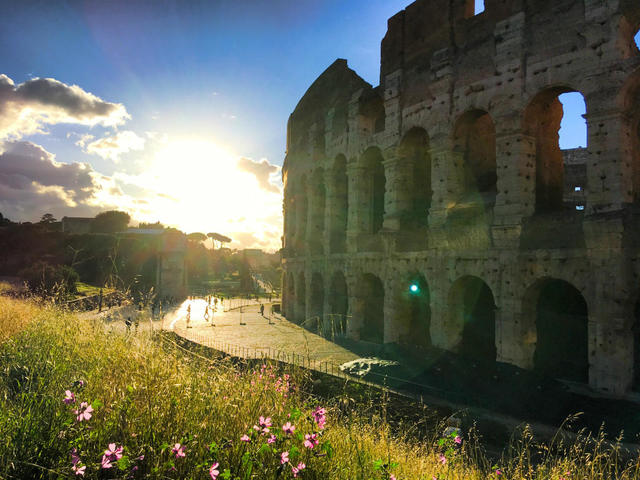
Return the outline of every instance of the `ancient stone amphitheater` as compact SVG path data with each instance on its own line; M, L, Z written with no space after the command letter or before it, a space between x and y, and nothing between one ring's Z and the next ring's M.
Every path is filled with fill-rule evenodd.
M633 39L640 25L639 0L485 0L485 11L475 16L473 0L418 0L391 18L381 46L380 86L372 87L348 67L346 60L336 60L311 86L290 116L284 169L283 309L287 318L300 322L335 321L352 338L370 342L441 348L486 361L505 362L621 396L640 385L640 271L638 206L640 202L640 53ZM560 150L558 132L563 112L559 94L581 92L586 104L588 148L569 152Z

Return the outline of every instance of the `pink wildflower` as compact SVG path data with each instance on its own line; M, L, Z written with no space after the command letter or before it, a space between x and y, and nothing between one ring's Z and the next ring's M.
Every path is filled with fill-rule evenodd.
M251 441L250 437L245 434L246 435L244 435L239 439L243 442L249 442Z
M287 451L281 453L281 464L284 464L289 462L289 452Z
M177 458L186 457L185 446L180 444L181 443L176 443L172 449L171 451L175 456L176 460Z
M69 390L66 390L65 392L65 396L63 400L64 403L67 404L67 405L75 402L75 397L74 393Z
M303 470L306 466L304 463L300 462L295 468L292 464L292 471L294 478L297 478L298 473Z
M80 458L77 453L77 449L75 448L73 448L70 454L71 456L71 461L74 466L78 464L80 462Z
M438 461L443 465L445 465L447 461L446 456L442 454L440 454L438 458Z
M215 464L214 462L210 468L209 473L212 479L212 480L216 480L219 474L220 473L218 469L219 465L220 464L216 462Z
M282 426L282 430L286 433L289 434L293 434L293 433L295 430L295 426L293 425L289 422L288 422Z
M454 438L454 442L459 445L462 441L460 436L457 436Z
M315 434L305 434L305 439L303 443L304 446L309 449L313 449L314 447L318 445L317 436L317 434L313 433Z
M502 475L502 474L501 470L497 469L496 468L495 475L498 476Z
M391 474L390 475L389 480L396 480L396 479L395 475Z
M272 434L267 440L268 445L269 444L272 444L276 442L277 438L276 436Z
M101 468L104 469L108 469L112 467L111 459L107 455L103 455L101 463Z
M84 476L86 468L86 466L79 466L76 464L75 463L72 467L72 471L74 472L76 476Z
M86 402L82 402L79 409L75 410L74 409L74 414L77 415L77 421L80 421L79 422L84 420L88 421L92 416L93 409L91 405L90 405Z
M324 428L326 421L326 411L324 408L318 407L311 413L314 419L320 430L324 429Z
M123 448L122 446L118 447L117 448L115 443L110 443L107 450L105 450L104 454L109 457L111 457L115 460L118 460L122 458L123 454Z

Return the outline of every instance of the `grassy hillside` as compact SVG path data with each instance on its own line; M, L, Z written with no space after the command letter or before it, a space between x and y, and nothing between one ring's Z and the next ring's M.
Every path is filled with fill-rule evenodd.
M384 405L376 416L365 416L344 397L322 402L305 393L308 380L301 371L285 372L272 365L239 366L223 359L213 359L187 352L161 336L128 336L109 332L101 322L91 322L52 308L0 296L0 478L93 478L346 479L567 479L635 479L640 475L638 458L624 460L620 449L601 440L582 439L572 444L536 445L527 431L516 439L500 461L487 462L473 434L452 432L447 438L433 431L433 441L416 441L409 428L392 428L385 422Z

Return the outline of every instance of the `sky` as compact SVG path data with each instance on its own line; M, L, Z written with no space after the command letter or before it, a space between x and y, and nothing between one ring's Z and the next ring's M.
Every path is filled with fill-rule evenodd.
M380 42L386 31L386 19L410 4L412 0L239 0L37 1L27 0L1 3L0 10L0 154L0 213L15 221L37 221L45 212L57 216L92 216L101 211L120 208L131 213L135 221L162 222L187 231L218 232L234 238L233 247L279 249L282 226L282 188L279 171L284 158L287 118L308 87L337 58L348 58L350 67L372 85L379 84ZM580 98L564 103L567 112L584 108ZM579 129L565 138L574 147L581 142Z

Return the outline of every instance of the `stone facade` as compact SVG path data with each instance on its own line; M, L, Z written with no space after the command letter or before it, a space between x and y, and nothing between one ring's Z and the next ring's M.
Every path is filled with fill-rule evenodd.
M623 395L635 386L640 354L637 311L640 269L636 212L640 197L640 55L633 39L640 25L640 1L631 0L485 0L485 12L473 16L473 0L418 0L391 18L382 45L380 85L373 88L348 67L346 60L337 60L310 86L289 119L284 169L283 306L287 318L297 321L334 314L346 316L346 333L352 337L380 343L431 345L490 361L501 361L587 384L600 391ZM588 147L582 153L564 155L557 143L562 110L559 94L580 91L587 106Z

